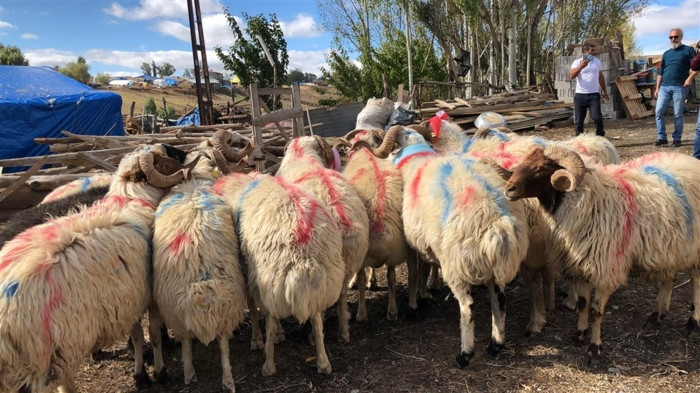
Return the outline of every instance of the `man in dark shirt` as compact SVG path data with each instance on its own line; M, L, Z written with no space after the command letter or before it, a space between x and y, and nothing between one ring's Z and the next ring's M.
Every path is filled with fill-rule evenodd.
M700 72L700 52L698 52L691 62L691 72L684 84L684 86L689 87L695 83L695 78ZM700 111L699 109L695 132L694 143L694 148L693 157L700 159ZM700 40L696 45L696 49L700 50Z
M673 146L681 146L681 140L683 129L683 113L684 101L689 89L684 84L688 76L691 61L696 53L693 48L682 44L683 32L681 28L672 28L669 37L671 49L664 52L660 68L658 73L654 95L657 99L655 112L658 140L653 144L657 146L668 145L666 132L665 119L666 110L670 102L673 101L674 119Z

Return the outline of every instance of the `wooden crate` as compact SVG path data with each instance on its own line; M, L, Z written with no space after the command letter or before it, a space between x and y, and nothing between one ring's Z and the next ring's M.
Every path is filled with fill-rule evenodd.
M644 117L654 115L654 110L647 110L643 102L642 103L643 96L639 91L635 83L637 79L637 75L630 75L628 76L619 76L614 80L621 97L623 100L625 110L628 117L634 119L639 119Z

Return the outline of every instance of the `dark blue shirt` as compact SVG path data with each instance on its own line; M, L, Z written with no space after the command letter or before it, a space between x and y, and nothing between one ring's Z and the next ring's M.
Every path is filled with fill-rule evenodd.
M695 50L691 47L685 45L681 45L676 49L670 49L663 53L661 65L659 71L659 75L662 76L661 86L683 86L684 82L687 78L689 74L690 66L691 61L695 55Z

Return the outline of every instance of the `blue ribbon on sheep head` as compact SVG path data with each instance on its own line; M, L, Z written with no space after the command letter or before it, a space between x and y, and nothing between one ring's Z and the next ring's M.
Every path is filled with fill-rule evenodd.
M555 190L562 192L571 192L579 185L587 170L583 161L577 153L560 146L549 146L544 149L538 145L533 145L525 155L520 164L512 171L507 170L499 165L491 158L484 158L480 161L491 166L503 179L507 181L504 192L505 196L511 200L537 196L544 191L539 182L548 181Z

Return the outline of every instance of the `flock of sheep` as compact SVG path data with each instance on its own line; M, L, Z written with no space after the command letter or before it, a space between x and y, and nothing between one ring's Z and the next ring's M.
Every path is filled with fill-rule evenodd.
M648 319L658 323L668 312L674 277L680 270L690 273L694 297L686 332L700 331L700 173L700 161L683 154L653 153L622 164L613 145L605 138L585 135L559 142L513 134L504 129L481 129L468 138L457 125L437 117L423 125L376 130L354 130L343 138L299 137L289 143L276 175L234 173L231 168L256 153L239 135L222 130L188 153L163 144L144 146L124 157L116 172L70 183L54 191L38 206L18 214L2 228L0 258L0 392L37 392L57 387L62 392L77 392L73 379L79 364L92 353L130 334L134 347L134 377L138 386L149 381L144 365L141 319L148 312L156 381L166 378L162 349L162 330L166 326L181 344L185 384L197 381L192 359L192 340L219 342L224 390L235 391L229 353L229 340L248 312L253 328L250 349L264 349L263 376L275 374L274 345L284 337L279 320L290 316L313 325L309 340L316 348L318 373L332 372L324 344L323 311L337 303L338 341L350 341L347 290L355 282L359 292L356 321L367 320L365 292L372 270L386 265L389 294L387 320L398 319L395 267L408 263L409 309L417 309L417 297L425 293L428 274L434 277L438 269L460 305L461 345L455 362L465 368L474 355L473 285L487 286L492 310L492 331L487 353L497 355L505 345L506 285L519 275L528 286L532 301L531 319L525 329L530 334L540 333L546 323L546 312L554 306L554 281L562 278L570 292L565 304L579 313L575 339L583 341L591 323L589 359L601 355L601 323L609 296L637 271L659 286L657 308ZM260 312L265 316L265 339L259 325Z

